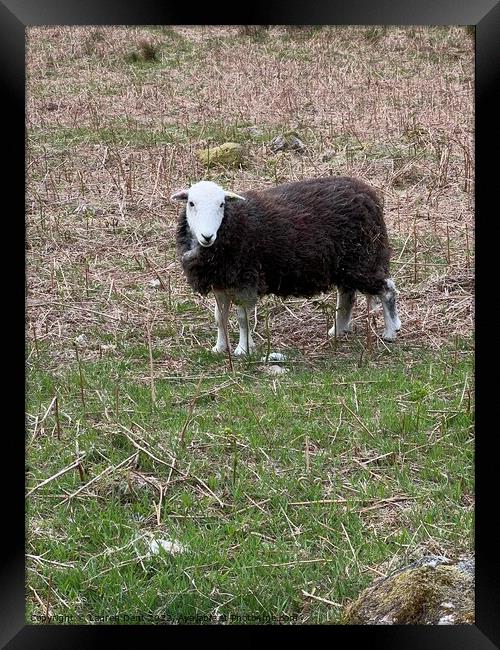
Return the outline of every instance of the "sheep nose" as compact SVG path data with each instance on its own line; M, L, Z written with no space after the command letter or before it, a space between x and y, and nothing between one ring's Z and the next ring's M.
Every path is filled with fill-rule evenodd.
M204 241L204 243L210 243L213 238L213 235L208 235L201 234L202 237Z

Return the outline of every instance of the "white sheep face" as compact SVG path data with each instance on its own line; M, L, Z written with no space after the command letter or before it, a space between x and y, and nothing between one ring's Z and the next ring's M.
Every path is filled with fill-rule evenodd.
M243 199L245 198L224 189L211 181L201 181L191 186L190 190L183 190L172 195L171 199L186 202L186 216L189 227L193 236L203 248L212 246L217 237L217 233L224 217L224 208L226 200Z

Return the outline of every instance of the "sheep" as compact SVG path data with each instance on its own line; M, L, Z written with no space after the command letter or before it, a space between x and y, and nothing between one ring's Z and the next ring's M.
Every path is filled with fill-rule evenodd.
M356 178L335 176L286 183L263 191L248 191L241 195L227 191L212 181L200 181L190 187L172 194L171 200L185 202L179 216L176 237L177 250L188 283L195 292L205 296L212 290L216 297L215 317L217 337L213 352L231 352L226 333L230 305L235 302L239 327L239 341L233 355L250 354L255 347L249 326L250 311L255 307L258 297L264 295L311 297L337 286L337 303L334 326L328 332L331 337L352 332L352 313L356 291L363 292L372 305L379 301L383 307L384 325L383 340L393 342L401 326L396 304L397 289L389 274L390 248L380 200L374 190Z

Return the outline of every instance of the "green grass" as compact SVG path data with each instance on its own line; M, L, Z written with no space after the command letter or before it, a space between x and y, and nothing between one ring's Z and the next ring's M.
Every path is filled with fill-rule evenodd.
M178 123L164 124L155 129L142 125L133 119L116 118L109 120L104 124L97 124L75 127L58 127L38 129L32 129L29 136L31 146L51 144L51 146L65 150L70 147L82 144L94 144L101 143L115 145L150 146L175 143L189 143L194 140L203 139L219 144L229 141L240 143L250 142L257 144L269 141L284 130L277 127L266 127L259 126L262 132L257 135L250 135L245 127L250 125L236 122L232 124L217 122L194 123L184 126Z
M139 450L135 465L109 471L68 502L63 499L83 486L76 468L35 491L29 499L29 553L42 559L30 561L30 584L39 596L46 597L50 580L52 614L83 623L104 615L142 616L150 619L223 616L236 623L238 615L294 621L307 616L308 622L338 622L339 608L303 596L302 589L337 603L353 597L374 578L370 567L377 568L394 557L413 557L419 547L464 551L472 546L472 516L466 501L473 491L472 464L472 406L470 402L471 344L465 341L436 355L419 348L376 352L359 368L356 355L337 357L331 352L310 371L296 358L278 379L268 376L254 360L235 363L235 374L226 373L224 361L201 349L189 351L190 378L156 379L157 406L152 404L148 373L148 348L134 347L125 355L82 364L85 405L83 409L77 363L58 373L41 345L38 358L32 354L27 406L30 419L43 416L54 395L58 395L61 440L57 439L54 409L38 427L37 436L28 443L28 490L75 461L75 442L83 456L84 482L90 481L109 467L116 467L137 451L130 438L157 458ZM181 555L160 554L147 559L147 539L177 540L187 549ZM163 495L158 525L156 508L160 495L155 480L165 486L173 456L177 469ZM188 423L190 405L198 387L199 395ZM309 444L308 468L305 453L306 436ZM138 474L151 482L137 483ZM27 616L36 613L31 603ZM182 445L179 432L186 428Z

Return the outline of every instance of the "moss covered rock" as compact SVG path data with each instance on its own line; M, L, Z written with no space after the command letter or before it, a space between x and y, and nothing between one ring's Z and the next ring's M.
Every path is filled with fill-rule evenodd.
M406 624L437 625L474 624L474 559L453 563L446 558L435 556L428 556L383 578L379 578L345 609L342 620L346 624L366 624L377 625Z
M244 147L240 144L231 142L227 142L219 146L202 149L197 152L197 156L204 164L209 165L217 164L229 167L235 167L243 164L244 156Z

